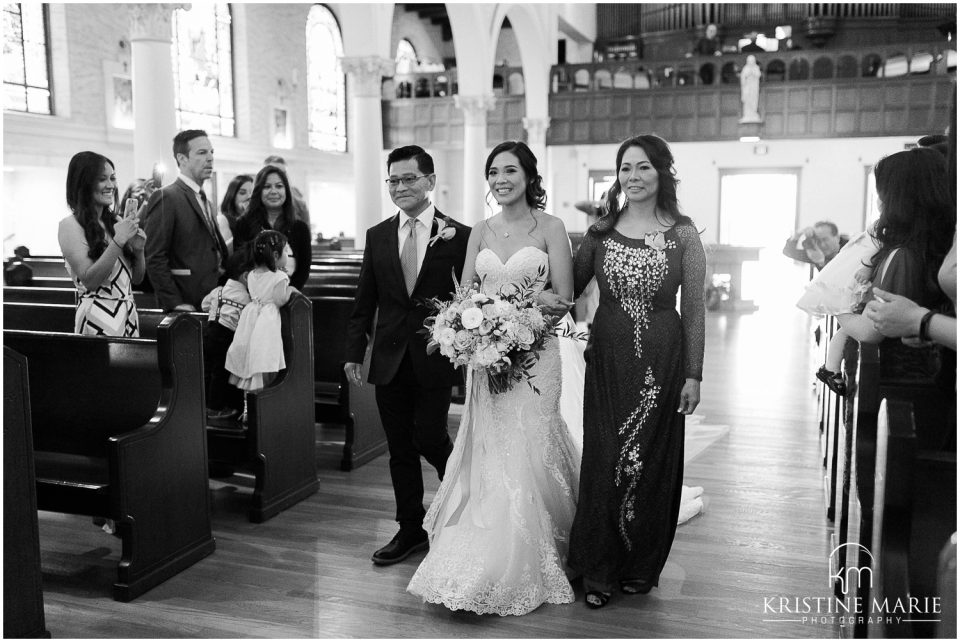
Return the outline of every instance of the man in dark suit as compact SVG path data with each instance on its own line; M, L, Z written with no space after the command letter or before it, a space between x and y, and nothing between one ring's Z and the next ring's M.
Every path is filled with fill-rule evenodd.
M387 160L389 194L400 212L368 230L353 315L348 326L346 376L353 385L362 386L361 371L372 323L377 318L368 381L376 386L376 397L390 452L390 470L397 506L396 519L401 527L390 543L373 553L373 563L380 565L394 564L428 547L427 535L422 526L424 515L421 455L436 469L441 480L452 445L446 428L453 384L462 382L461 375L439 351L427 356L425 335L418 334L429 311L422 300L430 298L452 299L454 280L461 277L470 229L437 211L428 198L436 183L432 158L419 146L408 146L393 150Z
M154 288L160 307L165 311L198 311L203 297L217 286L227 248L217 226L215 208L201 187L213 172L213 149L206 133L201 130L185 130L176 135L173 142L173 150L179 171L177 180L153 193L142 215L147 238L145 250L148 276Z

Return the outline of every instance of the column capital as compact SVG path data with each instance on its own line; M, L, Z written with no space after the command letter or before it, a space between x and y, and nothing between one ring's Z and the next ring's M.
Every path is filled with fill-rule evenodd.
M339 59L343 71L350 76L353 82L352 91L355 96L381 97L381 83L383 77L392 77L395 72L395 62L379 56L346 56Z
M528 135L528 141L532 143L542 143L546 141L546 133L550 125L551 119L548 117L522 117L522 124Z
M177 9L189 9L192 5L185 3L166 4L162 3L137 3L129 5L130 25L130 36L131 42L138 41L158 41L168 43L172 42L172 14Z
M463 111L466 125L486 125L486 113L494 108L496 101L495 97L491 94L477 95L466 95L456 94L454 97L455 106Z

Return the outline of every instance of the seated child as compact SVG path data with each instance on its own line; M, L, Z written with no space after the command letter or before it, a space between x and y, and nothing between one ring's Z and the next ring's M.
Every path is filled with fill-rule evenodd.
M209 293L201 303L201 309L209 314L204 340L205 369L208 375L206 403L208 420L215 422L234 421L239 418L244 405L244 392L230 384L225 364L227 352L234 338L242 310L251 300L245 283L246 273L252 266L251 256L245 251L241 250L232 254L226 263L226 282Z
M230 383L243 390L256 391L268 385L285 366L281 333L281 323L279 310L297 290L289 285L289 276L283 271L289 252L286 236L274 230L264 230L254 239L252 260L255 267L247 273L247 287L251 300L241 312L237 330L226 356L226 369L231 373Z
M860 311L865 304L871 290L870 275L872 271L870 260L879 249L869 232L865 231L847 243L837 256L827 264L806 287L806 291L797 302L797 306L814 316L833 315ZM816 373L816 378L825 383L829 389L841 396L845 395L846 389L841 371L842 353L848 334L840 327L832 338L827 348L826 363Z

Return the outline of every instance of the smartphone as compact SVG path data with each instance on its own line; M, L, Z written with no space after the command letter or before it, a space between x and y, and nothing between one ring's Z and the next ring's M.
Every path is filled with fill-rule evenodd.
M135 198L128 198L125 203L124 210L124 218L131 218L135 217L139 209L140 203L139 199Z

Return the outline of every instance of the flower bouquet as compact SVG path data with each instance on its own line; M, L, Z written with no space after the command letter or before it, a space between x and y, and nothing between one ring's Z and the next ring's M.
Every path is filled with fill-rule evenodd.
M542 313L536 301L537 285L546 280L546 271L542 267L540 272L518 284L504 285L497 294L486 294L476 287L462 287L456 283L453 300L428 299L427 304L434 313L425 319L423 332L428 336L427 351L429 355L438 350L456 366L466 366L473 370L486 372L490 393L496 394L510 390L516 382L525 381L536 393L540 392L533 383L531 369L539 359L539 353L553 328L553 320Z

